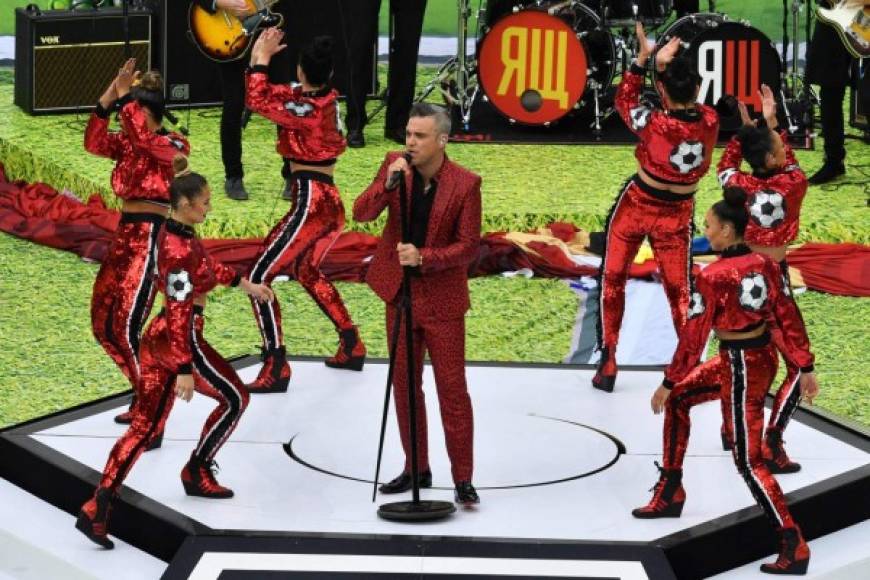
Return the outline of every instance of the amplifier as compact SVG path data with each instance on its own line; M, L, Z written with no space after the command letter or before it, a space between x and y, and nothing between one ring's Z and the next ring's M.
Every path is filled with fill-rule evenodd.
M870 64L865 64L862 71L862 60L856 60L853 70L853 78L856 80L851 88L850 103L850 115L849 122L852 127L860 129L866 132L870 132L870 75L868 70Z
M111 8L89 11L71 11L63 10L42 12L17 8L16 13L15 86L14 103L30 114L92 110L106 87L112 80L125 59L125 39L122 9ZM149 10L130 10L128 23L131 53L137 60L137 67L143 71L152 68L151 50L152 18Z

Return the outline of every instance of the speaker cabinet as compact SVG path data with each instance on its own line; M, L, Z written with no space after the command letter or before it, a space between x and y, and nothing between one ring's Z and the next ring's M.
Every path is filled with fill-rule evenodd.
M30 114L40 114L92 110L105 88L112 80L125 59L125 38L122 11L114 8L91 11L30 11L20 8L16 12L16 43L14 103ZM136 57L140 70L146 70L151 67L152 14L147 10L131 10L128 16L131 56Z

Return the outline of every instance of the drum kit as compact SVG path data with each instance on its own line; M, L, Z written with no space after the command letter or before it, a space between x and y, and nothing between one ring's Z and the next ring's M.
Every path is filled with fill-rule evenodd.
M458 0L458 47L456 56L445 63L418 97L421 101L435 91L441 92L447 104L455 108L464 130L469 131L473 107L479 99L487 102L511 124L548 127L568 119L583 122L598 136L604 122L613 112L614 80L629 67L637 51L634 26L638 20L660 40L679 36L703 79L698 100L714 106L724 94L731 95L760 111L757 90L763 82L780 94L782 62L772 42L750 23L733 21L710 6L710 11L674 18L672 0L479 0L476 30L473 40L474 51L469 51L469 23L472 13L468 0Z

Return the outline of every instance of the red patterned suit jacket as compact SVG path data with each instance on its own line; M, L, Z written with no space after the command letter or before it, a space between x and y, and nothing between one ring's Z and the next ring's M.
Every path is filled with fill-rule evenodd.
M420 249L423 260L420 277L412 277L412 299L414 316L444 320L462 317L470 307L467 279L469 267L477 254L481 231L481 177L454 163L445 157L442 166L434 177L437 187L429 220L425 246ZM357 222L373 221L389 206L388 220L365 279L375 293L388 303L395 302L403 277L402 268L399 263L396 247L401 240L401 229L398 187L390 191L384 190L388 167L402 152L389 152L386 157L375 179L354 203L353 216ZM409 198L412 186L412 176L407 176L406 189Z

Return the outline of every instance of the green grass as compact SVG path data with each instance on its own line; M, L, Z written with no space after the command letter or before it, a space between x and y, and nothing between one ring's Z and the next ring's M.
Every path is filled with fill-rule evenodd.
M127 385L90 335L89 298L96 267L71 255L0 234L0 427L127 389ZM561 216L589 229L599 227L617 189L635 165L631 147L450 144L450 156L483 175L484 230L530 228ZM551 280L508 280L495 277L471 281L473 308L468 320L468 359L559 362L568 351L577 298L562 282ZM86 154L81 146L84 115L28 117L11 105L11 72L0 70L0 159L12 178L44 181L84 196L98 190L114 205L107 186L112 163ZM870 325L867 299L841 298L811 292L798 297L817 353L823 392L817 402L824 408L870 426L870 376L867 371L870 349L863 333ZM215 210L201 230L205 236L232 237L262 235L287 207L280 199L279 161L274 151L274 128L256 117L245 133L245 162L252 199L244 203L228 201L222 194L214 195ZM811 188L802 215L802 240L870 242L870 223L866 206L866 176L859 177L855 165L868 165L867 146L848 140L851 181L834 188ZM277 290L287 310L285 333L293 354L328 355L335 349L335 338L325 318L295 284L280 284ZM217 291L208 308L207 336L224 355L254 352L258 339L246 299L236 291ZM348 206L369 182L385 151L397 148L380 137L382 122L379 118L367 131L369 147L344 154L337 170L337 182ZM373 356L386 356L382 304L363 284L339 284L349 308L360 325ZM215 111L195 111L191 117L194 168L218 185L222 180ZM704 178L698 204L699 214L719 195L714 176ZM821 164L821 151L798 151L800 162L810 172ZM349 228L364 229L351 221Z
M774 41L781 39L781 4L777 2L764 2L744 0L720 0L716 3L718 11L726 13L733 19L745 19L764 32ZM424 24L424 34L436 36L455 36L457 32L457 0L428 0ZM0 0L0 35L14 35L14 9L32 3L25 0ZM381 0L380 33L386 35L388 28L388 10L389 0ZM34 0L33 2L46 10L51 4L50 0ZM480 0L469 0L469 5L475 15ZM474 30L476 19L472 18L469 30ZM706 3L701 1L702 8L706 8Z

